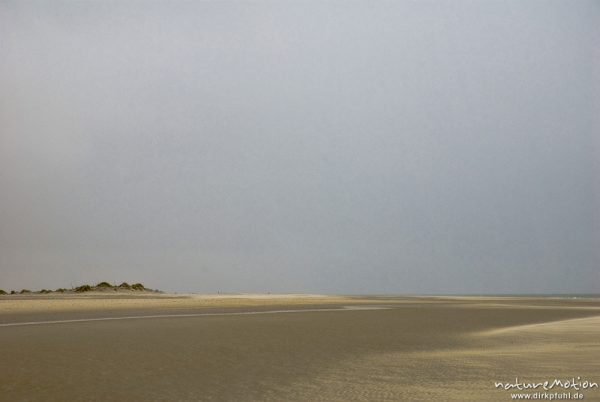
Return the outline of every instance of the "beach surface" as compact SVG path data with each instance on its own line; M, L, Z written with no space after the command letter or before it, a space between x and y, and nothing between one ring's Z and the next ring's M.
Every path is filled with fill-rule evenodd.
M537 383L559 379L600 383L600 300L596 298L534 297L430 297L290 295L117 295L94 294L82 296L0 296L0 400L23 401L335 401L509 401L514 392L582 393L586 400L600 400L599 388L534 390L501 389L494 384Z

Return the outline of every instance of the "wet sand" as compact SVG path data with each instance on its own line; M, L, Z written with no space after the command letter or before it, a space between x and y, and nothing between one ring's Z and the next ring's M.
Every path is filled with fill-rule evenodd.
M257 296L209 296L177 297L163 296L130 298L98 296L45 299L0 297L0 400L145 401L491 401L510 401L510 392L494 388L494 381L514 382L515 378L534 382L575 377L600 382L600 299L469 297L395 297ZM585 400L600 400L599 389L584 390ZM67 320L84 320L28 325L14 324ZM349 309L344 306L382 307L386 309Z

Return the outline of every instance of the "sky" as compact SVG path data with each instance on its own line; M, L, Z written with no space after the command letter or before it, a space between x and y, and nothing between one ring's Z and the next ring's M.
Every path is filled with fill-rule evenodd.
M600 1L202 1L4 1L0 2L0 290L53 288L105 281L143 282L149 287L178 292L291 292L347 294L600 293Z

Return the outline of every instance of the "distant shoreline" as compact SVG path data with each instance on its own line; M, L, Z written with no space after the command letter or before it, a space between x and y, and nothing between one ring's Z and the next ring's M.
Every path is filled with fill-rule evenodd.
M511 294L507 293L499 294L326 294L304 293L221 293L175 292L168 292L156 289L149 289L140 284L134 288L130 288L119 285L101 286L94 286L84 285L69 289L43 290L32 291L25 289L18 291L4 291L0 288L0 297L20 299L49 297L50 298L72 298L130 296L154 296L180 298L213 299L283 299L306 298L364 298L384 300L389 298L428 299L498 299L502 300L517 299L596 299L600 298L600 294L588 293L564 293L553 293ZM90 286L78 291L84 286Z

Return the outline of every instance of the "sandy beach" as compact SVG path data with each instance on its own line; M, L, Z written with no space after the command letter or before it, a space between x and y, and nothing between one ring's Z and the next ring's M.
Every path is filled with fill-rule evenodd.
M594 298L494 297L375 297L307 295L148 295L132 297L90 295L62 297L4 297L0 299L0 400L147 401L438 401L510 401L512 391L495 388L495 382L537 382L558 379L577 379L600 382L600 301ZM599 389L581 390L587 400L600 400ZM564 392L556 388L547 392Z

